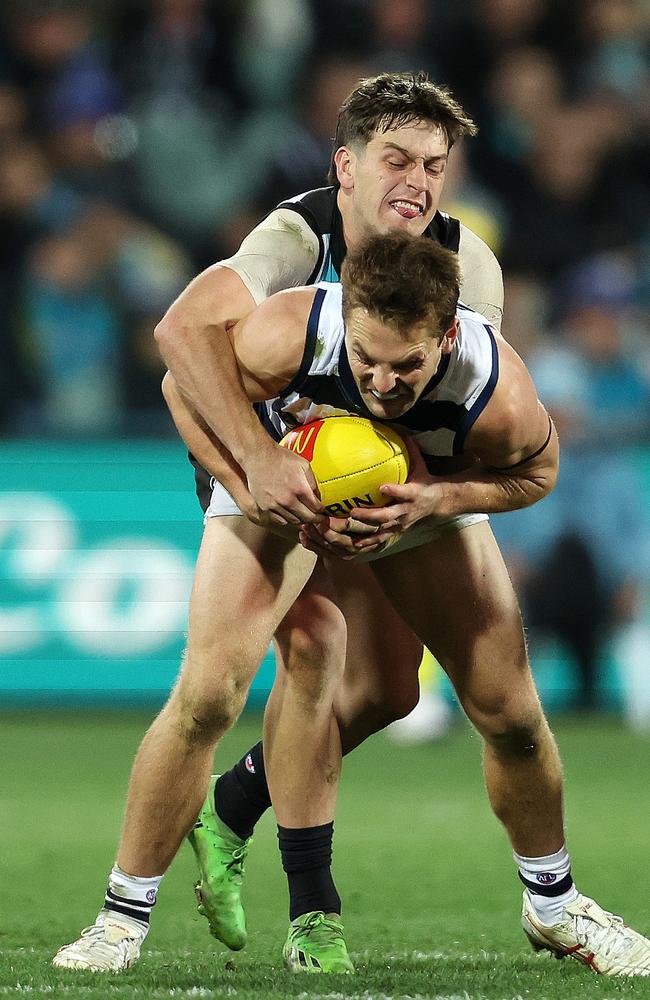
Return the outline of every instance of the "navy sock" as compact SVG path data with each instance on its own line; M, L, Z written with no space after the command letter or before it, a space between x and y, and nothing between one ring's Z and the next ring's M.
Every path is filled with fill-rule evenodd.
M290 921L303 914L314 911L323 911L327 913L341 914L341 902L333 880L331 871L333 822L319 826L310 828L295 829L278 826L278 838L283 866L288 879L290 902Z
M265 773L262 742L260 741L232 768L218 779L215 786L215 809L222 822L240 838L245 839L252 835L255 824L271 804Z

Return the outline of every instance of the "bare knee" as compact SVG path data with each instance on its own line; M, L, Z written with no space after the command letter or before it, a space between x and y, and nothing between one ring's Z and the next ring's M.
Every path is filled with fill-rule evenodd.
M412 685L386 691L381 700L376 706L376 715L382 720L382 724L379 728L383 728L392 723L409 715L417 705L420 697L419 687L417 683Z
M343 616L337 607L320 595L316 595L290 611L277 631L275 639L280 655L280 659L288 680L295 685L316 695L333 688L340 682L344 670L347 630Z
M214 745L236 722L245 704L248 686L231 677L220 678L220 683L209 690L199 690L181 682L174 691L164 711L171 716L174 727L177 733L188 748Z
M353 690L345 687L335 705L336 716L339 726L344 754L348 753L370 736L380 731L399 719L406 717L417 705L419 698L417 679L413 684L382 690Z
M473 704L463 706L471 720L494 753L501 758L534 758L540 754L548 729L542 709L536 696L522 699L514 699L505 695L486 704L479 705Z
M543 717L541 712L518 718L510 718L506 716L496 720L496 724L485 736L486 741L498 757L505 758L531 759L539 756L542 748L545 732L543 724Z

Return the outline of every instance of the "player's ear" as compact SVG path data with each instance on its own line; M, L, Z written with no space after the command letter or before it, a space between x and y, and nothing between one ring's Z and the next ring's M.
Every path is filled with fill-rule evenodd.
M341 187L346 190L351 190L354 186L354 171L356 159L354 152L347 147L343 146L336 150L334 157L334 164L336 168L337 178Z
M441 350L443 354L449 354L452 349L458 333L458 319L454 317L454 319L442 338L441 345Z

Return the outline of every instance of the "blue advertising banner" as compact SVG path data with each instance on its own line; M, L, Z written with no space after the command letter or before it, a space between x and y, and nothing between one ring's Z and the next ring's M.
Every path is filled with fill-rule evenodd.
M179 443L149 441L106 443L26 443L2 445L0 483L0 697L5 705L29 701L65 705L81 701L101 703L159 701L166 696L177 674L184 644L190 586L202 528L202 514L193 491L193 472ZM273 679L273 660L269 654L254 684L251 697L264 698Z
M103 705L161 703L175 681L184 646L189 592L202 529L202 515L193 490L193 471L179 442L151 440L107 442L18 442L0 445L0 704L66 706L83 703ZM650 536L645 499L650 493L650 462L647 452L630 453L628 467L638 485L622 480L618 497L613 494L612 477L601 477L602 490L587 490L590 524L596 538L611 542L602 552L609 566L625 556L646 589L650 571ZM606 705L619 705L626 684L619 666L638 661L646 678L645 655L650 627L642 608L635 631L624 631L624 653L610 651L599 675ZM549 708L564 705L574 692L576 671L560 648L548 644L534 650L534 669L541 693ZM494 529L506 555L523 539L530 549L535 531L543 530L538 542L544 550L544 525L563 498L560 488L538 508L492 519ZM270 651L253 683L251 700L262 703L273 681L274 661ZM565 458L564 472L571 505L576 506L575 480L566 479L570 467ZM646 700L650 717L650 681L632 685ZM641 510L641 524L624 497L634 495Z

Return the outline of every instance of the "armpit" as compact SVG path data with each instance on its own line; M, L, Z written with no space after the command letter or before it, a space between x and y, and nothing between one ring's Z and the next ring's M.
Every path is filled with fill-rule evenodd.
M245 238L236 254L220 263L238 274L258 304L277 291L303 285L307 282L315 267L319 251L318 239L303 218L296 212L286 209L277 209L265 219Z

